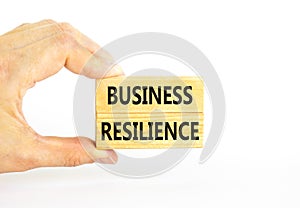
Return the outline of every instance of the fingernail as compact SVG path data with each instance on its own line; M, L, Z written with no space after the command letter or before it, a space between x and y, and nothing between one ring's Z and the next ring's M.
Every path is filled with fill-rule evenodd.
M118 158L118 156L112 151L107 151L107 157L103 158L98 158L96 162L97 162L105 164L115 164L117 162Z
M107 72L108 73L104 76L107 77L111 77L124 75L124 73L122 69L119 65L114 65L116 66L113 66L111 70Z

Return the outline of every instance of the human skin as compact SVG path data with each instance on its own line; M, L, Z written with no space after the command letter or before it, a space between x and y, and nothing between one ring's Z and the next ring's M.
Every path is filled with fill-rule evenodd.
M35 83L43 80L55 74L64 67L77 74L81 74L91 78L98 78L123 75L123 72L118 67L114 67L108 74L104 71L105 66L111 63L109 55L102 53L99 55L93 55L100 47L94 42L67 23L58 23L52 20L45 20L32 24L24 24L7 33L0 36L0 173L25 171L31 169L39 167L74 166L83 164L96 162L105 163L115 163L117 160L117 154L112 150L96 150L94 142L88 138L82 137L73 137L65 138L53 136L43 136L34 131L27 123L22 112L22 100L27 90L35 85ZM89 64L85 65L89 59Z

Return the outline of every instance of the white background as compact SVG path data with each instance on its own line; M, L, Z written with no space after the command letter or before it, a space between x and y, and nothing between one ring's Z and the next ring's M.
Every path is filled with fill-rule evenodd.
M197 164L201 150L193 150L184 161L170 171L157 177L137 180L124 178L112 175L92 164L74 168L49 168L33 170L24 173L0 174L0 207L154 207L299 207L300 169L300 136L299 131L300 101L299 97L300 43L300 6L298 1L255 0L247 1L236 0L222 1L131 1L61 1L10 1L1 1L0 23L0 34L26 22L34 22L47 18L68 22L102 45L126 35L138 32L164 32L176 35L193 43L209 58L221 78L226 95L227 109L226 127L221 142L213 156L203 165ZM77 77L65 69L52 78L36 85L25 97L24 109L27 120L40 134L49 135L74 136L72 112L72 103L74 88Z

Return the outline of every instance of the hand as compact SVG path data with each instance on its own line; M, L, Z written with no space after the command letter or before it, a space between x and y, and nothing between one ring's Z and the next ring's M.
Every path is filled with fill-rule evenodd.
M117 154L112 150L96 150L94 142L87 138L78 137L64 138L49 136L42 136L35 132L27 123L22 112L22 99L27 89L33 87L36 82L43 80L53 75L64 67L77 74L82 74L90 78L100 78L106 76L117 76L122 74L122 71L116 67L107 74L100 68L109 63L109 59L107 55L99 56L93 55L99 48L99 46L67 23L57 23L51 20L45 20L40 22L32 24L24 24L5 34L0 37L0 173L7 172L23 171L39 167L54 166L75 166L94 162L92 158L97 158L96 162L107 163L115 163L117 160ZM92 65L83 67L90 58L95 59L88 62L94 64ZM81 142L85 143L86 150L82 147Z

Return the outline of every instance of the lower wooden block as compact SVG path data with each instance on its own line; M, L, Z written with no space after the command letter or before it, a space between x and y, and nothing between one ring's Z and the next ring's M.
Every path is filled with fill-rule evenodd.
M117 149L140 148L185 148L194 147L201 148L203 145L203 113L179 113L143 114L134 113L130 114L97 114L97 120L96 145L98 149L109 149L113 148Z

